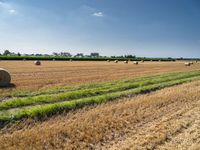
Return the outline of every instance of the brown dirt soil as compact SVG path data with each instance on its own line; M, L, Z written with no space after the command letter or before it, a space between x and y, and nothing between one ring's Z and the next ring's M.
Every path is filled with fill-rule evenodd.
M122 79L131 78L147 75L154 74L159 74L167 72L188 71L192 70L196 70L200 68L200 64L198 63L193 65L189 67L184 66L184 62L145 62L135 66L132 62L128 64L124 64L123 62L116 63L112 62L106 62L84 61L80 62L80 61L75 62L63 61L41 61L41 66L34 65L34 61L0 61L1 68L6 68L11 74L12 78L12 82L16 87L0 89L0 94L4 94L9 92L22 91L35 91L42 88L46 88L55 86L72 85L77 85L81 84L99 82Z
M200 149L200 81L193 82L164 89L144 95L140 95L111 102L97 106L89 107L73 112L53 117L43 122L26 121L6 127L0 130L0 149L49 149L181 149Z

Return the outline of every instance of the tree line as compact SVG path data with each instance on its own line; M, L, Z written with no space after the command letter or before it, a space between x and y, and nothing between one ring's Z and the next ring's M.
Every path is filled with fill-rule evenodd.
M75 55L70 54L72 53L66 52L54 52L51 54L38 54L40 53L34 54L22 54L18 52L18 53L13 52L9 50L4 50L4 52L2 54L0 53L1 56L51 56L60 57L58 56L63 57L71 57L86 58L91 58L89 57L96 58L106 58L109 56L102 56L97 52L93 52L88 55L86 55L83 53L78 53ZM136 58L136 56L134 55L123 55L119 56L110 56L110 58Z

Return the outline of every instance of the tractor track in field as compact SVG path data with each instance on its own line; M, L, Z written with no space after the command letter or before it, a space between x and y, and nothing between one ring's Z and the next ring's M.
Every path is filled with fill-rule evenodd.
M0 130L0 149L68 149L133 149L195 149L199 149L200 143L200 81L195 81L193 82L167 88L147 94L122 99L118 101L109 102L98 106L87 107L73 112L56 116L41 122L26 120L25 121L8 126Z

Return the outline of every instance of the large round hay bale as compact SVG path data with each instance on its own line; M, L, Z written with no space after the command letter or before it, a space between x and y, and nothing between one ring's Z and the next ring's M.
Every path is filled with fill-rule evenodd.
M129 64L128 63L127 59L126 61L124 61L125 64Z
M6 70L2 68L0 68L0 86L3 87L9 86L11 81L11 77L7 70Z
M113 61L116 63L118 63L118 60Z
M33 62L35 63L33 64L37 65L41 65L41 62L38 60L37 60Z
M134 61L133 64L138 65L138 61Z
M185 66L190 66L191 65L190 62L185 62L185 64L184 62Z

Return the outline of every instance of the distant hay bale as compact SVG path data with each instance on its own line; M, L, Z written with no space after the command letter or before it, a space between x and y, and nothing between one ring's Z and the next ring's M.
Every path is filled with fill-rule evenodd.
M129 64L128 63L127 59L126 61L124 61L125 64Z
M35 63L33 64L37 65L41 65L41 62L38 60L37 60L33 62Z
M11 81L11 77L7 70L6 70L2 68L0 68L0 86L3 87L9 86Z
M54 61L57 59L52 59Z
M144 63L144 60L139 61L142 63Z
M191 62L190 62L191 65L195 63Z
M70 62L72 62L72 59L69 59Z
M138 65L138 61L134 61L133 64Z
M190 66L191 65L190 62L185 62L185 64L184 62L185 66Z
M107 60L107 62L110 62L110 60Z
M114 63L118 63L118 60L115 60Z

